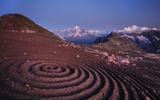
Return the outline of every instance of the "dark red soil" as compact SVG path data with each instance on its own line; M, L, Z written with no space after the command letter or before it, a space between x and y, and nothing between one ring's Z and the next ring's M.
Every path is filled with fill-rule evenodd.
M69 100L82 100L86 99L95 100L150 100L159 100L160 97L158 92L160 88L160 81L159 83L160 75L160 68L155 64L151 64L139 63L139 67L131 66L123 66L109 65L105 64L103 60L98 58L93 54L88 53L83 51L83 49L75 48L68 46L64 46L63 41L25 33L0 33L0 99L5 100ZM158 67L149 68L153 66L157 66Z

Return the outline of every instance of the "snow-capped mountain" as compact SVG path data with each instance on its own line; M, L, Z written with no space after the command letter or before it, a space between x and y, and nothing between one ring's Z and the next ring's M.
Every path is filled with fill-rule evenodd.
M121 30L113 31L122 37L123 38L130 40L135 43L144 50L151 53L159 53L160 55L160 31L156 28L152 28L142 27L134 25L133 26L124 28ZM104 37L99 37L101 38L97 38L95 42L100 41L106 41L108 40Z
M122 33L128 33L126 34L133 33L140 33L146 31L154 30L158 30L159 29L155 28L141 27L136 25L132 25L131 27L126 27L121 30L117 30L113 32Z
M144 31L139 34L135 33L127 34L121 34L121 37L126 38L134 42L144 50L148 52L155 53L160 53L160 31L155 30L151 30L149 31Z
M141 26L132 25L134 26L124 28L121 30L112 31L118 34L123 38L130 40L135 43L144 50L148 52L155 53L160 53L160 31L156 28L140 27ZM72 28L68 28L60 31L54 32L56 35L65 40L79 44L93 44L98 37L100 37L107 36L108 34L107 32L105 33L101 31L97 30L90 30L84 29L78 26L76 26ZM104 39L105 41L105 38L101 38Z
M84 29L78 26L76 26L72 28L68 28L60 31L54 32L56 35L65 40L79 44L93 44L95 40L97 37L106 35L107 33L102 32L98 30L90 30Z
M122 37L118 34L114 32L111 32L109 35L101 37L99 37L95 40L95 44L92 46L96 47L101 48L114 52L128 51L133 52L142 52L144 51L133 42L127 39Z
M124 28L121 30L115 31L120 34L121 37L128 39L132 41L142 48L144 50L148 52L155 53L160 53L160 31L156 28L140 27L141 26L132 25L134 26Z

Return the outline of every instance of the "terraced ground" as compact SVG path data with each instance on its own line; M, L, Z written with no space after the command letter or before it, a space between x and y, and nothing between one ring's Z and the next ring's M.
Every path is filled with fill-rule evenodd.
M92 54L85 52L81 49L68 46L63 46L63 41L30 34L12 33L8 33L2 34L1 32L0 37L0 100L86 100L84 99L93 100L160 100L160 68L159 63L140 63L136 66L119 66L110 64L106 64L103 60Z

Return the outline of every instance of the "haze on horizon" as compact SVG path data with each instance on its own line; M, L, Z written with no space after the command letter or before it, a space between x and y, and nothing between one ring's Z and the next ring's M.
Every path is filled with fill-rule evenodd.
M84 28L93 29L106 30L110 30L121 29L121 28L134 25L150 27L153 28L153 27L160 28L160 0L0 0L0 16L5 14L12 13L19 13L24 15L28 17L34 21L41 26L43 26L50 30L61 30L65 28L72 27L77 25L82 27Z

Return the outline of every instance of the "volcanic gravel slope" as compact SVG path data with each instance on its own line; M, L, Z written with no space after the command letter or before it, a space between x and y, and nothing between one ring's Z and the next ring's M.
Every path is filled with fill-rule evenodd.
M63 41L48 38L25 33L0 33L0 99L3 100L83 100L87 99L92 100L150 100L159 100L160 98L157 93L151 88L155 86L153 81L152 83L146 79L142 79L136 76L140 73L138 71L133 73L132 71L124 73L121 69L116 69L120 66L112 66L104 64L103 61L96 57L95 55L87 53L80 49L66 46L67 47L63 46ZM156 77L160 77L158 73Z

